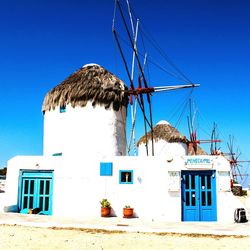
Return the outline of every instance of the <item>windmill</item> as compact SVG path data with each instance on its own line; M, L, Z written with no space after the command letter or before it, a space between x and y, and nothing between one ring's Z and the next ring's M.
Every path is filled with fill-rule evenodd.
M216 129L217 126L214 122L214 126L212 132L211 138L210 140L202 139L204 140L197 139L197 128L195 127L195 123L197 111L197 109L196 108L193 112L192 106L191 99L189 101L190 111L190 115L187 117L188 127L190 138L189 142L188 149L189 154L194 154L194 155L198 154L199 145L202 143L209 143L211 144L210 149L210 153L211 155L218 154L217 145L217 143L221 142L221 140L219 140L217 136Z
M151 98L153 93L164 91L168 91L186 88L191 88L198 87L200 84L195 84L190 81L169 59L158 46L159 53L164 56L166 61L174 68L176 72L174 73L168 71L169 74L177 77L187 84L155 87L150 87L144 71L146 63L149 61L147 52L142 53L138 50L137 45L137 41L139 29L139 19L135 17L129 2L130 1L126 0L126 6L127 18L124 13L125 6L119 0L115 0L114 15L112 29L116 43L124 65L126 73L130 83L129 90L125 90L129 98L131 107L132 130L130 138L129 147L130 151L131 141L135 140L134 131L135 124L136 118L136 105L138 104L142 113L144 124L144 129L146 137L146 154L148 155L151 153L152 156L154 155L154 148L153 115ZM117 17L117 11L119 12L121 20L125 29L125 33L128 41L127 44L132 52L132 68L130 72L129 68L128 61L125 55L123 47L121 41L125 41L119 34L115 26L115 22ZM138 83L136 88L134 81L135 67L135 63L137 66L137 75ZM151 138L147 138L147 132L149 128L151 130L150 137ZM151 148L152 152L149 151L148 147L149 139L151 142ZM130 28L128 23L128 19L130 23ZM134 21L136 18L136 26ZM134 149L134 153L137 151ZM142 58L143 53L143 59Z
M243 168L245 163L250 163L250 160L239 160L241 153L238 147L236 151L235 152L234 143L234 137L230 135L229 137L229 141L227 144L229 152L227 155L228 155L228 159L231 167L231 175L232 179L231 186L235 183L241 183L244 179L246 177L250 175L245 172L243 174Z
M213 127L211 135L210 153L212 155L219 155L221 154L220 147L219 149L217 143L222 141L218 140L217 125L215 122L213 125Z

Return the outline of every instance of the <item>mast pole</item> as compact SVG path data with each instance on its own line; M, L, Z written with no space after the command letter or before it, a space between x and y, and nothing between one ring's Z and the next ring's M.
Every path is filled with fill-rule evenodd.
M132 138L133 142L134 156L136 155L136 145L135 132L134 128L136 119L137 98L135 98L135 102L133 107L133 103L131 107L132 121ZM136 26L136 31L134 35L134 46L136 49L137 35L138 35L139 19L137 19ZM135 57L135 53L133 49L132 67L132 81L134 77L134 71ZM131 20L131 24L132 26L133 22L131 14L128 0L127 1Z
M133 144L134 150L133 149L134 155L136 155L135 140L135 131L134 131L136 115L136 104L137 100L135 98L135 104L133 104L132 96L130 93L131 116L132 126L132 130L128 148L128 154L130 154L131 143L133 140ZM136 31L134 31L134 26L129 4L128 0L127 0L128 10L130 18L131 26L132 31L134 40L134 47L136 50L136 46L138 30L139 20L137 19L136 27ZM132 83L134 80L134 73L135 57L135 53L133 49L132 63L131 72L131 77ZM132 86L129 87L132 88Z
M115 28L114 24L116 9L116 4L119 4L119 0L115 0L115 4L114 17L113 21L112 30L113 33L121 55L123 62L125 66L126 72L130 82L130 85L133 92L134 89L133 80L132 82L131 77L126 60L121 47L117 34ZM145 133L147 133L147 130L146 123L148 123L150 127L151 125L148 120L146 116L145 111L143 99L141 100L138 99L138 102L143 114L144 120ZM148 145L146 141L147 156L148 154ZM135 54L136 56L136 52L133 47ZM127 29L127 26L126 27Z
M143 71L142 68L138 55L137 50L135 50L131 36L131 35L128 29L127 23L126 23L124 15L120 4L119 0L115 0L117 1L118 8L120 12L125 28L129 38L130 43L135 53L135 55L138 65L140 72L142 76L145 87L148 88L148 85ZM150 96L147 92L147 100L149 104L150 118L150 127L151 131L152 149L152 156L154 155L154 151L153 134L153 127L152 108L150 98Z

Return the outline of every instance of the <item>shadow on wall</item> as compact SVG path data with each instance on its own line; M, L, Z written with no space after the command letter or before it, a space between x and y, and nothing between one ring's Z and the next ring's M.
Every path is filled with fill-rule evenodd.
M18 212L18 206L16 205L11 205L9 206L4 206L3 211L6 212Z

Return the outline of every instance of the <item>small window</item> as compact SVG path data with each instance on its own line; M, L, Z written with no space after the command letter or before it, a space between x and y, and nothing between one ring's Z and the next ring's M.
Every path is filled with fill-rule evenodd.
M133 170L120 170L119 179L119 183L122 184L133 184Z
M65 113L66 111L66 105L61 105L60 108L60 113Z
M113 169L113 165L112 162L101 162L100 165L100 176L112 176Z

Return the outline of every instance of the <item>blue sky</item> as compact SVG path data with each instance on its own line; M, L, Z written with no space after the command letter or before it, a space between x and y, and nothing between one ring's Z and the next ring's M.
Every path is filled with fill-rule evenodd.
M0 109L1 114L0 123L0 167L5 166L8 159L16 155L42 155L43 127L43 117L41 110L43 99L47 92L84 64L95 62L103 66L129 83L111 31L114 6L114 0L91 0L87 1L73 0L35 0L0 0L0 29L1 33L0 46L0 84L1 88ZM210 0L177 0L173 1L163 0L147 1L139 0L131 1L133 8L140 19L142 27L150 33L161 47L171 59L192 81L201 85L193 94L197 110L197 126L200 139L209 139L213 122L217 123L220 137L223 141L220 146L223 151L227 151L226 145L229 135L235 136L235 148L239 147L242 154L240 159L250 159L250 104L249 100L250 90L249 84L250 78L250 2L246 0L222 0L218 1ZM154 124L163 119L175 125L181 113L175 108L187 98L189 90L156 94L152 97L154 120ZM149 67L149 86L159 86L171 84L182 84L153 66ZM149 47L149 55L157 62L163 65L162 59ZM185 134L187 133L186 113L178 129ZM117 15L116 28L122 35L121 20ZM142 135L143 131L140 121L138 121L137 136ZM127 58L131 60L131 54L123 43Z

